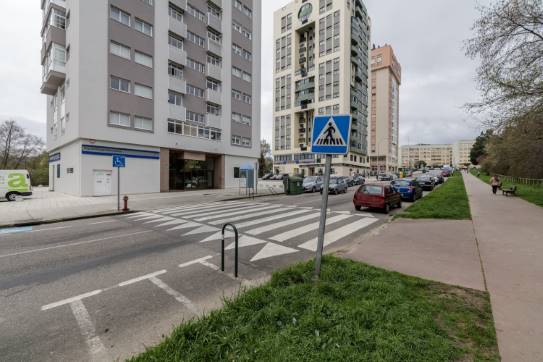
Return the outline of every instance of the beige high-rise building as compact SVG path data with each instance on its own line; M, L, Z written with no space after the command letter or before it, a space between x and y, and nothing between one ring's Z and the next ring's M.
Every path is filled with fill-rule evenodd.
M452 146L452 164L456 167L460 168L466 166L471 165L470 154L473 146L476 140L461 140L456 142Z
M274 13L274 112L273 141L274 171L292 174L303 173L307 175L320 174L324 169L324 157L311 153L311 140L312 122L315 115L348 114L352 116L350 151L347 155L334 157L332 163L332 173L339 175L347 175L368 171L367 147L370 57L369 51L370 35L370 20L362 0L294 0Z
M371 115L369 131L370 161L371 170L379 172L395 171L398 169L399 149L399 88L401 84L401 66L394 53L393 49L389 44L381 47L374 47L371 52Z
M452 144L419 144L417 145L409 145L401 147L401 159L400 164L402 168L411 168L416 167L420 161L424 161L428 167L441 167L445 165L451 165L452 161Z

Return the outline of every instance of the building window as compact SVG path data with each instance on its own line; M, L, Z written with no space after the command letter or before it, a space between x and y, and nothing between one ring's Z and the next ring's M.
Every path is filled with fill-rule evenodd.
M192 69L201 73L205 73L205 66L204 64L194 60L190 58L187 58L187 67Z
M169 34L168 41L169 45L179 49L182 50L183 48L183 41L181 38L174 34L170 32Z
M240 113L233 112L232 115L232 120L233 122L241 124L250 126L252 122L252 121L251 117L239 114Z
M221 34L214 31L208 30L207 34L209 39L213 40L214 41L219 44L223 43L222 42L222 38Z
M154 0L140 0L150 6L154 6L153 5Z
M123 113L115 112L111 111L113 112L110 112L109 123L111 125L126 127L130 127L131 126L130 119L130 115Z
M151 37L153 36L153 26L150 24L140 19L136 18L135 21L135 29L138 31Z
M211 54L207 54L207 63L218 67L222 67L222 62L221 58Z
M151 68L153 68L153 57L146 54L142 53L138 51L135 51L134 60L137 63L144 66Z
M275 111L279 111L289 109L291 108L291 89L292 85L291 79L291 75L287 75L285 76L276 78L275 83Z
M221 82L211 79L208 78L207 81L207 89L210 89L214 91L220 92L221 88Z
M171 4L169 6L169 16L178 21L183 22L183 19L182 10L178 9L178 8Z
M232 89L232 98L238 101L242 101L242 93L234 89Z
M235 179L239 179L240 177L240 168L238 167L234 167L234 177Z
M339 9L333 13L321 18L319 21L319 53L321 57L325 55L330 54L339 50L340 46L340 14Z
M244 103L248 104L252 104L252 99L251 95L244 93L243 94L242 98Z
M252 81L252 77L251 74L247 73L248 72L243 72L243 76L242 79L248 82L251 82Z
M237 31L237 32L245 37L250 40L252 40L252 32L248 29L244 27L238 23L234 21L233 24L233 30Z
M111 41L110 44L110 53L126 59L131 59L131 49L128 47L118 43Z
M319 66L319 101L329 100L332 99L339 98L340 91L339 84L339 67L340 63L339 58L335 58L335 59L320 63Z
M49 25L57 27L62 29L66 29L66 18L65 13L53 7L50 14L50 18Z
M152 119L136 116L134 118L134 128L142 130L151 131L153 130L153 123Z
M127 93L130 93L130 81L120 78L112 76L111 77L111 89Z
M134 94L141 97L149 99L153 99L153 89L150 87L136 83L134 87Z
M292 61L292 39L291 35L286 35L276 40L275 47L275 59L276 71L284 70L290 68Z
M234 135L233 135L231 139L231 144L236 146L251 147L251 140L250 138Z
M322 14L332 9L333 4L333 0L320 0L319 7L319 13Z
M191 5L189 4L187 4L187 12L191 15L197 19L202 22L207 23L207 18L205 14Z
M125 25L130 26L131 24L130 18L131 20L130 14L116 7L112 6L110 8L110 18L116 21Z
M220 129L199 125L190 124L186 122L170 119L168 121L168 132L173 134L177 134L192 137L196 137L210 140L219 141L221 140L222 133Z
M252 10L241 2L240 0L234 0L234 7L244 14L250 18L252 17Z
M221 107L218 105L207 103L207 112L208 114L212 114L218 116L222 115L221 114Z
M169 62L168 69L168 73L169 75L179 79L183 79L183 68L182 66L170 61Z
M205 94L204 90L194 86L187 84L186 89L187 94L201 98L204 98Z
M60 178L61 173L61 169L60 164L57 164L56 171L56 177L59 178Z
M205 39L189 31L187 33L187 39L197 45L203 48L205 47Z
M205 115L191 111L187 110L186 113L186 120L187 120L198 123L205 123Z
M291 118L290 114L285 116L280 116L275 118L274 125L274 150L291 150Z
M282 17L281 20L281 33L283 33L289 30L291 30L292 26L292 14L288 14L288 15Z
M168 103L175 105L180 106L183 104L183 95L179 93L169 90L168 95Z

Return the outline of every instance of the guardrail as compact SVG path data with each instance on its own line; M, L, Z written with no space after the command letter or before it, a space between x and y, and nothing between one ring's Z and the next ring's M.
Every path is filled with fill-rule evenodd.
M535 179L516 177L504 175L499 175L498 173L498 175L502 181L506 181L507 182L520 184L538 186L543 186L543 179Z
M238 236L239 236L237 228L233 224L229 223L227 223L223 225L222 229L221 250L221 271L224 272L225 268L224 262L225 248L225 230L227 226L231 226L234 231L235 235L235 264L234 275L236 279L238 276Z

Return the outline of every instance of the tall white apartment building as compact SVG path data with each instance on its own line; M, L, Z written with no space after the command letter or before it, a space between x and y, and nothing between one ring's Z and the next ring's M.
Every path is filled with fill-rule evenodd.
M369 52L370 36L370 20L362 0L294 0L274 13L274 84L273 141L274 171L292 174L316 175L324 171L324 156L310 153L312 122L315 115L334 114L352 114L352 122L350 152L344 156L333 156L332 172L339 175L350 175L368 170L368 121L370 56Z
M422 161L429 167L441 167L445 165L451 165L452 161L453 148L451 144L418 144L416 145L405 145L400 148L401 161L400 165L404 168L411 168L418 167L419 162Z
M117 170L112 167L112 155L126 156L126 167L121 172L121 193L137 193L212 188L236 187L240 168L255 164L259 156L260 138L261 0L42 0L43 17L41 62L43 66L42 93L47 94L47 147L50 154L50 189L80 196L113 194L117 183Z
M476 140L460 140L452 144L452 163L455 167L459 168L471 165L471 161L470 156L471 150Z

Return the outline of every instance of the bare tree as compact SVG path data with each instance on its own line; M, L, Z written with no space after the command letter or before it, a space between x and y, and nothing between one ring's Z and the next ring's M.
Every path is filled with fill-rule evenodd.
M480 63L477 73L479 87L482 92L482 102L469 104L468 108L475 111L490 111L492 118L488 125L497 129L501 129L507 125L511 119L520 115L532 109L541 109L543 102L543 2L539 0L500 0L487 7L480 6L481 17L475 22L473 29L476 35L466 42L466 54L473 59L478 59Z
M11 168L15 169L25 164L28 158L36 156L43 151L44 145L43 141L38 137L28 134L13 120L8 120L1 124L0 125L0 169L6 169Z

